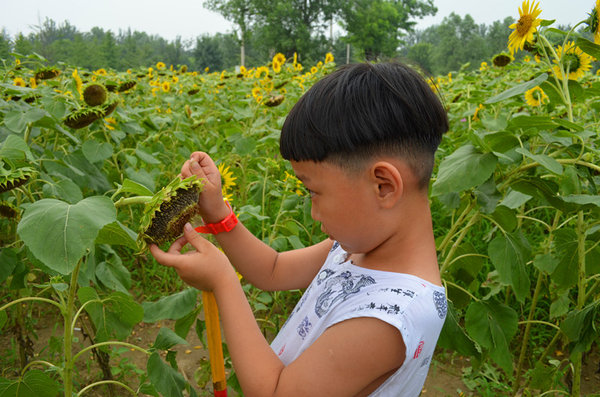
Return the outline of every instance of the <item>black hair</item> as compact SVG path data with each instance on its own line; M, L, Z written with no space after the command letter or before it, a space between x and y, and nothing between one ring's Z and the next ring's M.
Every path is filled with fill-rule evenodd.
M435 153L443 135L448 129L448 121L445 109L437 95L421 75L406 65L394 62L373 64L365 63L345 65L314 84L293 107L283 124L280 140L280 151L284 159L298 161L328 161L350 170L357 170L367 161L376 156L393 156L401 158L407 162L419 180L422 188L428 186L433 167Z

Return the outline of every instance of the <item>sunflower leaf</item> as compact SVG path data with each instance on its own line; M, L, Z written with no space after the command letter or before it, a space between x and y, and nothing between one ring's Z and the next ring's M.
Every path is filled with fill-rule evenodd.
M597 59L600 59L600 45L596 44L593 42L589 40L582 37L578 37L575 42L576 46L580 48L581 50L589 55L590 55Z
M519 95L532 88L537 86L548 79L548 73L543 73L534 79L517 85L512 87L497 95L488 99L483 103L488 104L496 103L514 96Z

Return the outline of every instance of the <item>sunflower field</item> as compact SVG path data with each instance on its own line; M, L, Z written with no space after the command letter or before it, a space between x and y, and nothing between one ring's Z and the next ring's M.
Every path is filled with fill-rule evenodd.
M223 178L223 192L243 223L257 236L277 250L300 248L326 238L310 217L310 198L278 151L279 131L290 108L313 83L336 68L330 53L315 65L301 65L295 56L276 55L263 66L220 71L189 71L186 66L158 64L124 72L79 69L76 65L49 65L40 55L16 56L0 68L0 362L0 396L145 395L163 396L210 395L202 374L210 371L203 363L193 380L181 374L174 348L195 332L201 341L205 336L198 291L185 287L172 271L155 263L139 237L146 202L177 177L181 165L195 149L208 152L217 162ZM468 390L449 392L479 395L587 395L596 391L581 371L598 352L600 317L600 133L600 77L592 71L593 62L600 57L600 46L574 30L564 31L553 27L553 21L539 19L539 4L526 1L519 11L520 18L507 42L507 51L482 64L478 71L461 70L429 80L432 88L442 95L451 126L440 147L430 195L440 268L449 300L448 316L438 344L445 356L466 358L471 366L462 375ZM266 293L241 280L264 334L271 338L279 329L302 292ZM32 349L43 317L51 312L51 326L61 334L40 351ZM161 329L150 345L136 343L134 327L149 323ZM122 359L123 351L145 357L143 370ZM583 25L598 32L598 4ZM239 392L233 371L227 380L231 389ZM523 61L514 61L515 53L528 51Z

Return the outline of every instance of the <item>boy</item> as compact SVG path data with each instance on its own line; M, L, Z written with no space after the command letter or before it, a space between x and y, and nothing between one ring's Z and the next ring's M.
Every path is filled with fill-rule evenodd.
M196 175L206 181L198 204L203 220L222 230L216 237L226 256L186 224L183 237L174 242L166 254L155 245L149 248L158 262L175 268L185 282L199 289L213 291L219 307L225 337L238 379L246 396L419 396L446 313L446 300L438 268L427 192L437 146L448 127L447 116L438 98L424 80L412 69L397 63L347 65L320 80L293 107L282 128L280 150L311 194L311 214L330 239L302 249L278 253L255 237L237 220L221 196L220 176L212 159L206 153L194 152L182 168L182 177ZM271 345L262 336L232 265L251 283L264 290L308 289ZM195 252L179 253L186 242L195 247Z

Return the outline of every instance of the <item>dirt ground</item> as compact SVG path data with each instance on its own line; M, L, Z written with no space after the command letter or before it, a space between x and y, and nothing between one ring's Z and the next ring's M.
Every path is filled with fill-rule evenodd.
M429 374L421 394L422 397L475 396L462 381L462 370L469 365L469 360L442 354L432 362ZM212 396L212 385L209 378L208 355L193 328L187 337L188 345L179 345L174 348L177 352L177 363L185 378L193 385L200 396ZM38 338L34 340L33 351L37 354L36 359L48 359L47 355L52 351L50 347L53 338L62 339L62 326L55 323L59 313L45 312L35 327ZM112 359L111 364L115 369L115 378L121 376L129 380L145 371L147 356L137 351L121 348L118 357ZM600 396L600 354L596 351L586 361L582 378L582 396ZM149 349L161 327L173 328L174 321L164 321L157 324L148 324L142 323L136 326L128 342ZM91 354L80 358L77 364L77 375L82 384L79 388L99 378L100 371L95 358ZM0 335L0 367L6 378L11 374L4 373L11 359L16 360L10 335L4 330ZM76 332L77 342L74 347L75 352L90 343L81 332ZM88 396L107 396L106 390L98 389L84 395ZM207 384L203 387L196 386L198 378ZM233 390L229 390L229 395L233 397L238 396ZM130 381L131 386L136 385L138 381ZM116 395L127 395L120 391ZM136 375L134 367L138 368Z

